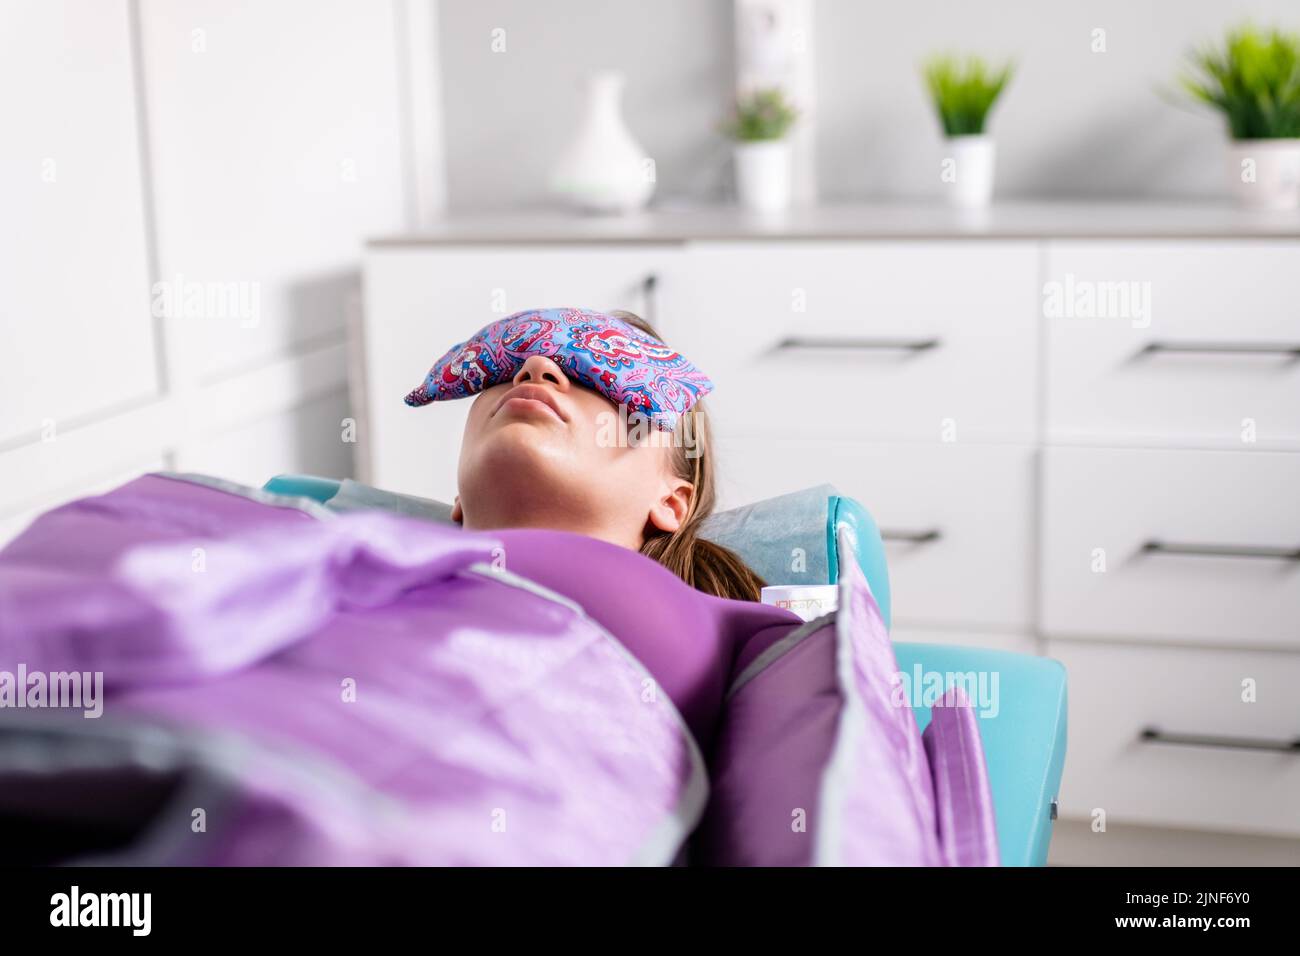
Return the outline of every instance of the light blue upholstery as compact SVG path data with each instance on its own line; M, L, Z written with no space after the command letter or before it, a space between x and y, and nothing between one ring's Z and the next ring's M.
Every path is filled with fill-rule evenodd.
M895 643L895 653L902 673L912 673L918 664L924 672L998 675L997 712L990 715L981 714L979 722L997 820L1000 853L1003 865L1045 866L1052 828L1053 804L1059 790L1066 750L1066 674L1064 666L1052 659L989 649L917 643ZM929 723L930 708L917 706L915 713L922 731Z
M286 474L273 477L263 485L263 490L282 495L293 497L305 497L323 504L336 494L343 483L337 480L305 475L290 475Z
M852 530L858 543L858 561L875 597L886 625L892 627L892 598L886 557L882 537L874 520L864 507L854 499L846 496L832 495L828 501L826 528L826 542L829 568L828 583L838 582L836 531L841 524L846 525Z
M902 673L943 674L945 687L972 674L997 675L997 708L977 711L995 808L1002 865L1045 865L1051 836L1053 809L1062 774L1066 750L1066 671L1059 662L1046 658L994 650L935 644L895 643L895 652ZM836 494L830 486L822 486L715 515L708 536L735 549L773 583L833 583L838 580L835 540L837 526L847 524L856 536L858 559L887 624L891 622L891 593L884 545L874 520L857 500ZM341 482L307 476L279 475L266 483L265 491L329 502L340 490ZM807 555L806 571L819 577L792 577L784 571L791 549L822 550ZM929 707L918 707L915 714L922 731L930 720Z

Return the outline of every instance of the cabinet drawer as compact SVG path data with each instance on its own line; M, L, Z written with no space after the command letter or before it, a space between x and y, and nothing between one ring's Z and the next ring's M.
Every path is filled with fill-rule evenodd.
M1034 655L1039 653L1038 641L1033 634L988 629L972 628L968 625L944 628L928 628L906 625L893 627L891 634L894 643L912 643L950 645L972 648L991 649L1021 654Z
M371 248L366 261L366 305L363 348L365 358L364 391L368 422L369 482L387 489L451 501L456 492L456 475L461 437L471 401L463 400L414 409L403 405L403 395L418 384L431 366L454 342L461 341L486 324L522 309L571 305L604 310L622 309L647 313L646 279L652 275L671 288L680 250L670 246L645 245L611 249L585 246L441 249ZM659 328L671 341L676 317L666 315Z
M778 442L741 436L720 435L718 441L725 507L829 482L860 501L872 513L886 539L894 618L898 626L953 626L1022 632L1031 626L1034 450L1019 445L857 444L840 441Z
M894 244L834 243L697 244L689 249L691 324L683 330L681 348L709 372L719 387L712 404L732 424L769 435L934 440L941 438L1029 441L1035 430L1037 302L1035 249L1028 243L911 242Z
M1044 451L1043 508L1042 629L1051 635L1154 639L1180 643L1199 642L1300 648L1300 453L1136 450L1056 447Z
M1300 749L1283 749L1300 737L1300 708L1296 704L1296 689L1300 684L1300 656L1289 653L1134 647L1093 643L1050 641L1046 653L1064 664L1068 670L1070 739L1060 800L1062 815L1087 818L1097 809L1105 810L1108 824L1128 823L1300 835ZM1243 700L1252 681L1254 702ZM1143 738L1146 730L1159 732L1156 739Z
M1047 434L1057 441L1118 439L1123 442L1279 449L1300 447L1300 242L1243 242L1228 243L1086 243L1049 245L1043 302L1046 342Z

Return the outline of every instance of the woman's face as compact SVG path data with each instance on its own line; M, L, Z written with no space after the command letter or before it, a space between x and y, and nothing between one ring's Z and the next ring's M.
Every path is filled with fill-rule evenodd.
M490 387L475 397L464 432L458 471L458 494L453 516L468 528L540 527L576 531L639 550L648 528L674 532L686 515L692 494L690 483L673 475L671 441L632 443L620 428L618 406L597 391L574 385L553 361L532 355L510 383Z

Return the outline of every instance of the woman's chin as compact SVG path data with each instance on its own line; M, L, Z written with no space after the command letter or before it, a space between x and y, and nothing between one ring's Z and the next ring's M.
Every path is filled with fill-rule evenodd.
M468 481L482 487L514 486L523 483L559 488L574 485L575 451L562 433L544 423L520 419L513 419L494 428L492 434L478 442L468 462L462 462L461 484L462 489Z

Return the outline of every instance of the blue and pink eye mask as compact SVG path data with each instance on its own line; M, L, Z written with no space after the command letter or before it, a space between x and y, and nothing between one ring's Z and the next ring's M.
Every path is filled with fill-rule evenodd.
M492 386L510 382L530 356L541 355L556 363L572 382L598 392L616 404L626 406L629 414L640 412L663 430L672 430L681 416L714 388L710 379L684 356L617 316L581 309L557 308L522 311L487 325L468 340L453 347L435 363L422 384L407 395L405 401L410 407L472 396Z

